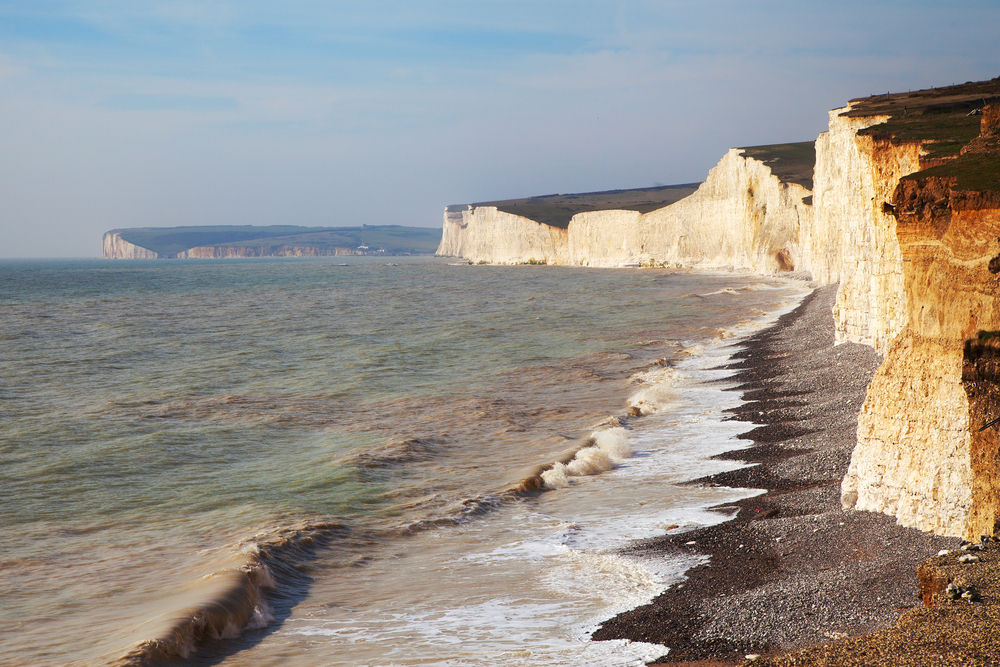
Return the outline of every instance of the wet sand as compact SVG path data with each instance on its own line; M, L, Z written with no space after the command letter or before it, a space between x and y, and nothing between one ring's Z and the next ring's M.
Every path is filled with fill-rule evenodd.
M891 516L840 509L840 487L855 441L858 414L870 379L881 360L871 347L852 344L834 345L832 310L837 286L818 289L774 326L742 342L732 366L746 403L734 411L732 418L759 424L741 437L754 441L751 447L721 456L758 465L690 482L765 489L767 493L719 509L737 514L732 520L704 529L672 534L636 544L627 550L636 557L680 550L711 556L711 561L688 572L687 580L663 593L650 604L609 619L593 636L596 641L620 638L664 644L672 649L659 662L702 666L742 664L748 654L761 654L760 664L794 658L790 652L809 647L843 645L846 637L860 637L894 626L901 613L921 606L917 573L920 563L940 550L958 548L958 539L937 537L897 526ZM845 654L826 663L825 658L801 664L847 664ZM864 639L855 650L864 651Z

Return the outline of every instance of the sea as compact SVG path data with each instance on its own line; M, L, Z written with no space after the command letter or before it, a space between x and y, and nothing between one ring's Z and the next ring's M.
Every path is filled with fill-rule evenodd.
M596 642L589 637L602 621L653 599L702 560L694 556L630 557L624 548L638 540L720 522L733 515L726 505L761 491L681 483L745 464L710 457L752 444L735 436L753 427L727 413L742 400L725 365L742 339L796 306L809 289L803 281L728 272L475 265L433 257L350 257L346 258L203 260L1 260L0 282L0 665L197 665L310 667L416 665L639 665L668 652L667 647L626 641Z

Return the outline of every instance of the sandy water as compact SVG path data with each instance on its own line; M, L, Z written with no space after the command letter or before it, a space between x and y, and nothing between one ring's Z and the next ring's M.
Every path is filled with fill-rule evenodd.
M663 653L663 647L587 640L601 619L654 597L692 562L632 562L614 551L630 540L723 519L726 514L702 510L755 492L673 484L737 464L705 460L748 426L723 418L740 397L711 384L734 336L764 325L802 298L802 283L724 274L703 275L669 271L467 266L430 258L331 259L187 262L11 261L0 262L0 469L5 485L0 514L8 538L0 547L0 664L149 664L345 665L634 664ZM517 494L518 484L558 461L569 464L543 473L550 491ZM646 416L621 419L632 404Z

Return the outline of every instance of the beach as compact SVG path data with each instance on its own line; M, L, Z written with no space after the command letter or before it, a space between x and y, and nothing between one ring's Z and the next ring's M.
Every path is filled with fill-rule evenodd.
M837 287L819 288L773 326L744 340L732 363L745 403L732 411L732 418L760 425L739 437L753 439L753 446L721 457L759 464L691 481L691 485L766 488L767 493L724 506L720 511L739 511L732 520L692 531L677 532L638 543L628 549L629 555L660 556L669 552L710 555L710 561L687 572L687 578L646 605L607 620L594 635L594 640L627 639L666 645L672 650L658 662L706 666L742 664L747 655L762 655L758 665L787 652L864 635L893 626L901 613L922 606L916 568L940 550L957 548L960 540L935 536L898 526L889 515L841 510L840 487L854 445L857 417L869 382L881 359L870 347L852 344L834 345L832 309ZM847 664L838 661L800 664Z

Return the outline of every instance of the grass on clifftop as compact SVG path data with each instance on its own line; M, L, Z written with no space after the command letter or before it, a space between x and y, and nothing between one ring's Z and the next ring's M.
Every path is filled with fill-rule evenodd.
M811 191L813 187L813 174L816 160L815 141L756 146L742 148L744 157L753 158L766 164L780 181L788 183L795 183L802 186Z
M612 210L629 210L644 213L664 207L692 194L701 183L684 184L625 190L617 190L572 194L555 194L519 199L475 203L471 206L496 206L500 211L521 216L554 227L566 229L574 214L589 211ZM464 210L466 205L451 205L446 210L453 212Z
M866 135L878 139L900 142L925 141L926 161L955 158L962 148L979 135L981 116L968 116L971 111L1000 101L1000 77L989 81L967 83L953 86L901 93L879 95L851 100L853 107L845 116L862 117L877 115L892 116L887 122L860 131L858 135Z
M932 177L949 178L956 178L954 189L977 192L1000 191L1000 154L990 153L974 153L964 155L943 165L930 168L905 177L901 180L915 180Z
M374 250L381 248L387 253L434 254L440 242L442 230L438 228L406 227L396 225L347 227L306 227L286 225L269 226L220 226L157 228L136 228L116 230L124 240L137 246L151 250L162 256L170 256L195 247L208 246L244 247L251 246L295 246L333 248L357 248L364 245Z

